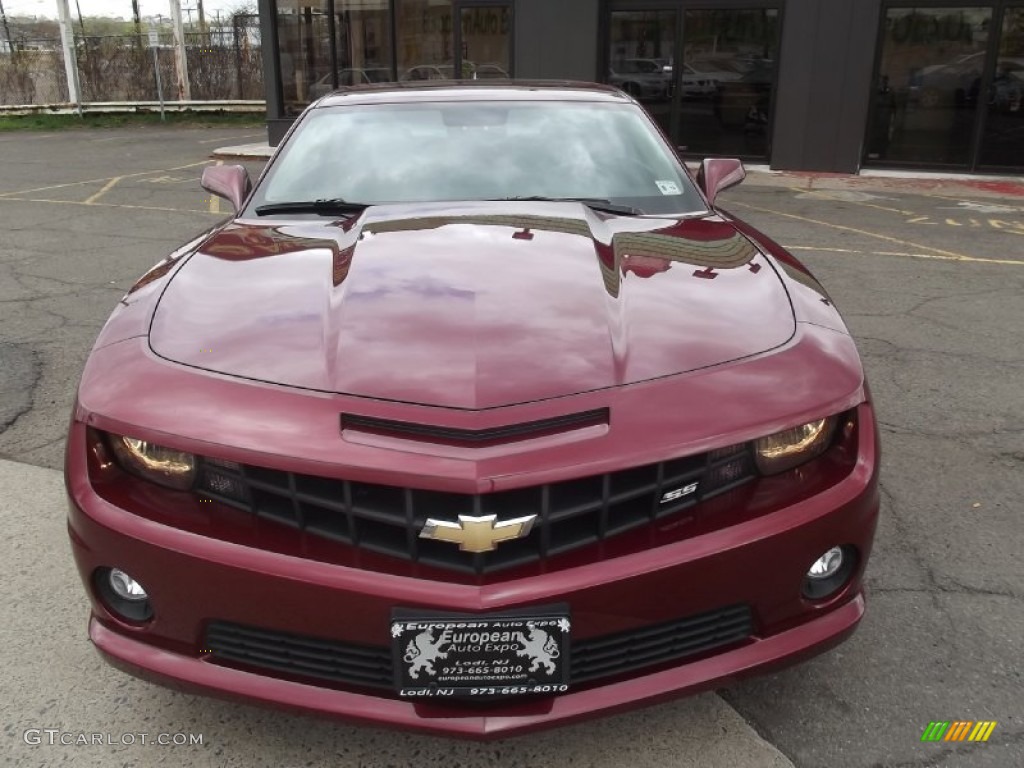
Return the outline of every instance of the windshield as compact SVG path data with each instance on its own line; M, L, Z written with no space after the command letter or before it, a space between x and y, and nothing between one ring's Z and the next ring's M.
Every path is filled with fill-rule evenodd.
M589 102L522 102L492 101L369 105L320 108L309 112L270 169L253 198L251 210L263 205L296 201L337 200L368 204L492 200L535 197L600 199L651 214L681 214L705 211L705 206L674 155L639 108L633 105Z

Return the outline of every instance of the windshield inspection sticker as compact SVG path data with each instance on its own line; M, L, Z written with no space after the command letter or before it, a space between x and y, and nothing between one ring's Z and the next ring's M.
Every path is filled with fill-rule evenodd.
M660 191L663 195L677 195L681 193L678 185L675 181L663 181L659 180L655 182Z

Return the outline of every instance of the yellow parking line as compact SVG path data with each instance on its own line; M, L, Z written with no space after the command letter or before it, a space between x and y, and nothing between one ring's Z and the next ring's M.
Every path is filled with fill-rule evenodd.
M793 251L802 251L881 256L913 258L923 259L957 261L965 261L977 263L985 263L1020 266L1024 266L1024 260L1000 259L960 256L952 256L907 252L885 251L869 251L811 246L786 245L786 250Z
M1000 261L989 259L981 259L905 240L858 228L815 219L740 202L731 202L731 204L761 212L801 221L842 231L852 232L858 234L879 239L915 249L933 252L950 260L965 261L977 261L1014 264L1023 263L1013 260Z
M211 193L209 204L209 212L212 214L220 214L220 199L218 196ZM219 166L223 165L223 160L217 160L215 165Z
M87 204L93 204L111 189L120 181L122 180L123 176L116 176L111 179L97 192L84 201Z
M874 255L887 256L897 256L924 259L996 264L1005 265L1024 266L1024 260L1000 259L955 255L928 254L895 252L883 252L874 252Z
M864 253L863 251L851 249L829 247L807 246L784 246L787 250L812 251L817 251L835 253L860 254Z
M29 194L42 191L46 191L88 184L107 182L116 177L104 177L94 179L64 183L16 191L4 192L0 193L0 198L12 196ZM199 162L163 169L155 169L121 175L121 179L130 178L191 168L208 164L210 160L204 160Z
M77 205L81 206L119 208L127 209L168 212L176 212L210 214L209 210L185 209L169 207L138 205L107 203L100 202L88 203L84 201L29 198L0 197L0 201L42 203L64 205Z

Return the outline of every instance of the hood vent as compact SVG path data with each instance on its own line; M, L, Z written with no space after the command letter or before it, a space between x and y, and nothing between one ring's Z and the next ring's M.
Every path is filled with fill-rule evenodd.
M481 447L512 442L557 434L586 427L609 424L610 414L609 409L602 408L535 421L476 430L456 428L383 419L351 414L341 414L341 430L350 430L386 436L442 443L451 445Z

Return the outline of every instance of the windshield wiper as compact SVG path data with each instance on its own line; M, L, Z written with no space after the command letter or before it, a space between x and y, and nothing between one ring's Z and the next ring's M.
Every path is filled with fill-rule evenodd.
M323 214L360 213L371 206L367 203L352 202L339 198L307 201L296 201L266 204L256 208L255 213L260 216L282 213L316 213ZM574 202L581 203L596 211L629 216L643 215L643 211L633 207L614 203L605 199L595 198L573 197L518 196L492 200L488 202L523 201L556 202Z
M644 211L633 207L614 203L606 199L579 197L557 197L535 196L519 196L501 199L497 201L528 201L551 202L576 202L581 203L596 211L629 216L643 215Z
M298 201L267 204L260 206L255 209L256 214L261 216L279 213L316 213L325 214L360 213L368 208L370 204L364 203L350 202L340 198L320 199L309 201Z

